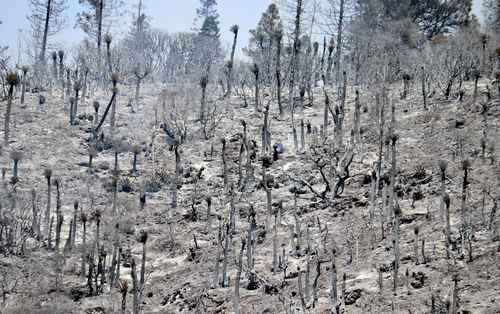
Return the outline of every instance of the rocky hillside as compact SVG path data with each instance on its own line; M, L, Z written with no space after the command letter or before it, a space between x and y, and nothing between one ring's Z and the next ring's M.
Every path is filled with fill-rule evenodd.
M464 97L454 96L447 100L433 96L425 109L416 84L405 99L401 99L399 82L387 88L388 97L376 96L377 89L359 90L360 134L353 125L356 109L355 89L348 86L343 129L337 130L335 107L342 103L329 88L328 136L323 135L325 97L321 88L316 89L313 102L297 100L293 123L289 110L280 117L275 101L266 96L257 112L249 95L247 108L240 96L216 100L218 111L210 118L214 128L206 141L197 118L199 98L197 87L183 87L173 92L161 92L161 86L147 85L139 107L133 108L126 104L134 89L121 85L114 128L105 120L103 135L94 148L89 145L95 120L93 100L100 101L99 119L112 95L92 95L79 104L76 125L69 125L69 110L58 93L46 94L46 103L40 109L37 94L28 94L25 108L14 99L10 144L1 155L3 170L0 235L1 313L121 313L124 301L126 313L132 313L135 302L143 313L233 313L238 302L240 313L331 313L337 306L339 313L446 313L456 306L456 313L500 313L500 248L498 207L500 171L499 156L500 105L497 96L486 98L486 79L479 84L480 95L474 99L472 86L466 85ZM271 150L263 151L261 135L267 104ZM49 192L51 196L50 213L53 220L50 234L44 221ZM11 181L13 156L19 154L18 177ZM187 131L181 141L168 135L172 132ZM380 138L380 114L382 105L385 124ZM294 146L292 123L296 126L298 152ZM376 164L381 155L384 164L379 174ZM177 207L173 201L173 186L177 186ZM273 157L273 145L284 151ZM63 219L58 237L58 211ZM135 152L137 159L136 171L131 171ZM447 207L449 214L449 242L447 238ZM5 102L0 103L0 112L5 112Z

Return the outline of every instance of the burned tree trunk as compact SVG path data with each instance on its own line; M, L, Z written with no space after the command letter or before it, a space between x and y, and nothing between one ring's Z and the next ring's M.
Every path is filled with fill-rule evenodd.
M294 37L292 54L291 61L290 71L289 92L289 107L292 113L294 109L295 86L295 81L297 77L297 74L299 70L298 66L300 46L300 33L301 19L303 11L303 0L296 0L296 12L294 24L295 24L294 29L293 35Z
M239 25L233 25L230 30L234 34L232 47L231 49L231 53L227 71L228 71L227 76L228 74L227 81L227 87L226 96L231 96L232 90L232 86L233 82L232 81L234 62L234 58L237 41L239 29Z
M282 95L282 91L281 70L281 59L282 41L283 34L280 30L276 35L277 48L276 51L276 82L277 86L276 87L278 107L280 116L283 114Z
M225 242L223 254L224 256L223 263L222 276L222 280L221 287L226 287L227 279L227 269L229 256L229 248L230 232L231 232L229 223L227 223L225 229L226 229L225 236Z
M447 162L443 160L440 160L438 164L440 171L441 176L440 177L441 181L440 190L440 213L439 211L440 220L443 221L444 219L444 210L445 204L444 206L445 188L446 174Z
M234 301L234 306L233 304L235 314L239 314L240 312L240 294L239 290L240 286L241 274L242 270L243 254L244 248L245 250L246 241L243 239L238 261L238 266L235 280Z
M175 159L175 174L174 179L172 185L172 208L177 208L177 194L180 177L180 166L181 160L179 149L179 145L175 143L174 147Z
M340 73L340 65L342 49L343 35L344 18L345 10L345 0L340 0L339 9L339 17L337 27L338 25L337 34L337 43L335 61L335 78L337 85L337 92L339 95L341 90ZM343 93L343 97L345 97L345 91ZM345 77L344 80L345 83ZM345 85L344 88L345 89Z
M259 72L259 68L257 64L254 64L252 68L252 72L254 75L255 82L254 85L254 91L255 105L255 109L256 111L260 111L260 99Z
M222 146L222 150L221 155L223 166L223 177L224 187L224 191L227 191L228 189L228 169L227 165L226 148L226 139L224 138L221 139Z

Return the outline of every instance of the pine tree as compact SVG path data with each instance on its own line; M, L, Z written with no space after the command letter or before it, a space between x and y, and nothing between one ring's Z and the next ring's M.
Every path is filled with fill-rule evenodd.
M278 36L283 33L283 26L278 7L274 4L271 4L263 14L256 28L250 31L251 36L248 48L246 50L246 54L252 59L253 63L258 65L266 75L262 79L267 85L273 76L271 66L275 58L275 52L277 49L278 45L281 45L281 40L278 40Z
M195 69L195 72L200 72L205 75L210 76L212 65L217 63L222 60L222 53L220 40L219 15L217 12L217 0L200 0L200 7L196 10L197 16L195 20L195 25L201 20L201 26L196 29L198 36L196 43L197 63L200 69Z
M104 32L109 32L115 17L121 15L121 9L124 3L123 0L79 0L79 4L84 6L84 10L77 14L77 25L79 25L83 32L87 34L90 37L96 40L98 51L100 56L102 41Z
M382 28L388 28L387 24L392 22L399 21L408 20L419 27L421 32L430 39L437 35L449 32L461 26L467 26L471 19L471 8L472 2L469 0L455 0L451 1L431 0L416 1L412 0L357 0L357 7L359 15L366 25L371 29Z
M124 41L124 44L129 54L131 63L129 68L133 69L133 73L136 78L136 81L139 81L146 77L151 71L151 55L149 54L152 43L151 37L151 27L148 16L145 13L145 8L142 0L138 0L137 5L137 12L133 17L132 24L128 33Z
M217 12L217 0L200 0L200 7L196 11L198 19L202 21L201 28L200 26L199 33L201 35L219 38L220 34L219 21L219 15Z
M31 13L28 17L34 34L41 34L41 37L36 38L37 49L39 49L38 58L41 62L44 62L48 43L49 37L53 36L60 32L64 26L64 18L63 14L67 7L66 0L30 0L29 3ZM42 34L39 30L43 30ZM37 41L41 40L41 42Z

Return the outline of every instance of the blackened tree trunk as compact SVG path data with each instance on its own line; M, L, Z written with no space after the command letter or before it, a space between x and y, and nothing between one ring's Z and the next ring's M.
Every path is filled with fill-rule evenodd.
M228 172L226 154L226 142L225 138L222 138L221 141L222 145L222 149L221 154L223 166L223 177L224 187L224 191L228 191Z
M98 52L99 68L101 64L101 56L102 36L103 17L104 5L104 1L106 0L97 0L99 1L98 5L97 14L97 24L98 22L97 29L97 44ZM99 71L101 70L100 68Z
M204 74L200 80L201 93L202 92L200 104L200 112L199 116L200 122L202 125L203 126L205 122L205 117L206 97L206 89L208 82L208 77L205 75Z
M260 97L259 80L259 68L257 64L254 64L252 69L253 75L254 73L255 85L255 90L254 94L255 102L255 107L256 111L260 111L260 104L259 106L260 101Z
M223 267L222 272L223 270L222 277L222 282L221 287L226 287L227 279L227 270L229 255L228 257L229 252L229 248L230 232L231 232L229 223L227 223L226 226L225 241L223 255L224 253Z
M334 46L334 42L333 38L332 38L329 43L328 50L327 68L326 71L326 81L325 83L330 85L332 82L331 75L333 64L333 58Z
M282 93L281 70L281 59L282 39L283 35L282 32L277 32L279 33L275 36L277 37L276 43L277 42L276 64L276 75L277 93L277 97L279 113L281 115L283 114L282 95L281 91Z
M298 73L299 46L300 48L300 32L301 18L303 10L302 6L303 2L302 0L297 0L295 21L294 22L295 26L293 36L294 34L293 50L292 54L290 74L289 89L289 109L293 112L294 103L295 87L295 81Z
M398 139L397 135L393 133L391 136L392 148L392 156L391 179L391 192L390 190L391 197L391 201L390 205L393 210L394 218L393 235L394 233L394 252L393 285L393 293L396 294L397 292L398 281L399 261L399 256L400 228L400 219L401 211L399 206L395 198L395 183L396 161L396 143Z
M47 188L48 186L47 193L47 205L45 213L45 220L44 218L45 224L44 222L45 231L48 233L50 226L50 219L51 199L51 175L49 174L50 170L47 170L45 176L46 174L47 184ZM47 233L47 237L49 237L49 236Z
M140 289L137 276L135 258L132 258L131 269L131 274L133 286L133 314L138 314L140 313L139 292Z
M112 68L111 53L110 48L111 42L111 38L110 36L106 42L106 52L107 60L109 75L111 75L113 73Z
M8 147L9 143L9 139L10 121L11 112L13 96L14 89L14 85L10 83L8 94L8 98L4 122L4 147Z
M177 208L177 195L178 183L180 175L180 160L179 145L175 145L174 147L175 159L175 174L172 186L172 208Z
M337 273L335 261L335 249L332 256L332 260L331 281L331 289L330 293L331 301L331 313L339 314L338 294L337 291Z
M345 7L345 0L340 0L339 11L339 16L337 34L337 41L335 61L335 78L337 85L337 92L339 96L340 94L342 84L340 78L340 66L342 49L343 31L343 27Z
M426 78L425 69L422 65L421 70L421 85L423 100L423 105L425 111L427 108L427 100L426 83Z
M359 92L357 89L355 92L356 96L355 97L355 106L353 124L354 124L353 129L353 137L354 137L352 141L353 143L356 142L356 144L360 144L361 140L360 129L360 105Z
M245 247L246 243L244 239L243 238L241 248L239 256L238 265L235 281L235 285L234 306L234 312L235 314L239 314L240 312L240 292L239 294L240 283L242 268L243 254Z
M86 222L87 224L87 218L86 214L82 214L81 218L82 218L83 231L82 242L81 270L80 275L83 279L85 276L86 270L86 266L87 250L86 237L87 227Z
M44 27L42 42L42 44L40 54L40 60L42 63L45 62L45 58L47 42L49 29L49 25L52 7L52 0L47 0L46 9L46 13Z
M237 41L239 29L239 25L234 25L230 28L234 35L230 58L228 65L227 89L226 96L231 96L232 88L232 78L234 63L234 58Z
M23 74L22 79L22 84L21 99L20 101L21 105L24 105L25 99L25 95L26 89L27 77L28 69L25 65L22 69Z
M376 100L378 104L379 108L379 145L377 169L377 187L378 195L380 192L380 182L382 171L382 166L383 168L382 161L383 155L384 137L385 115L385 99L380 100L380 98L377 94L377 98Z

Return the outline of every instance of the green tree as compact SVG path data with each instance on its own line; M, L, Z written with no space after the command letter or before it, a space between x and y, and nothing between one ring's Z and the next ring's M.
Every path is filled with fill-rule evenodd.
M222 52L220 40L219 15L217 12L217 0L200 0L200 7L196 10L197 16L195 23L202 20L201 27L197 29L198 35L198 39L196 45L196 56L198 69L194 69L195 73L203 72L209 78L212 69L212 65L222 61Z
M30 0L29 2L31 13L28 17L34 34L38 34L42 30L41 35L43 36L37 38L37 47L40 51L38 57L41 62L45 62L45 58L49 37L55 35L63 29L65 23L64 18L64 12L67 8L67 4L66 0Z
M90 37L96 40L98 50L100 55L102 45L102 41L104 32L109 32L115 18L121 16L121 9L124 3L122 0L79 0L79 4L83 6L83 10L77 14L77 20L76 25L80 27L84 33L85 33Z
M217 12L217 0L200 0L200 7L196 11L198 19L202 21L201 28L200 26L199 33L202 35L213 37L219 37L220 33L219 20L219 15Z
M274 56L273 52L276 48L278 35L283 33L283 26L278 7L274 4L271 4L263 14L255 29L250 30L250 41L248 46L245 50L246 54L252 59L253 63L258 65L262 69L266 69L265 73L269 74L269 75L262 77L267 85L269 83L270 75L272 74L271 67Z
M388 27L388 23L407 19L419 26L421 32L426 35L429 39L439 34L447 33L454 29L468 24L471 20L471 12L472 4L471 0L451 0L447 1L435 0L357 0L357 6L361 17L367 20L366 23L371 27L384 29Z

